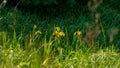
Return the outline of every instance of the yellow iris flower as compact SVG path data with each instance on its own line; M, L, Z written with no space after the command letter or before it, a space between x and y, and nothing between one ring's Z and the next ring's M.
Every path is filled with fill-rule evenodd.
M59 32L59 36L65 36L65 33L63 32Z
M55 31L59 31L58 32L60 31L60 27L55 27Z
M82 33L81 31L77 31L73 34L76 35L80 36Z
M56 27L55 26L54 31L52 35L59 36L57 37L61 36L65 36L65 33L61 31L60 32L60 27Z

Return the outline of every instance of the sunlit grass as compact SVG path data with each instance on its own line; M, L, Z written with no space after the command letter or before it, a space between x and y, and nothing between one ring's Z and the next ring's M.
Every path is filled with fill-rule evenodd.
M84 42L80 41L78 41L80 37L79 36L81 34L83 34L79 31L78 30L75 36L74 34L73 33L74 38L73 39L72 44L68 41L61 41L68 37L66 37L61 35L58 36L59 33L54 33L56 34L54 35L49 35L52 37L47 38L46 36L41 39L43 40L41 40L37 39L42 37L38 36L37 35L41 35L42 34L38 34L36 35L35 32L34 32L28 36L31 38L24 38L24 40L29 39L29 41L28 42L24 41L24 43L20 41L24 36L21 35L18 39L16 36L16 32L15 31L12 37L13 38L9 38L8 34L5 32L1 32L0 35L0 64L1 68L38 68L75 68L119 68L120 66L120 57L119 59L120 54L117 49L113 46L108 47L103 49L95 47L93 48L88 47ZM60 29L60 27L56 27L55 29L54 27L53 33L57 30L58 32L62 31ZM39 42L35 42L38 41L39 40ZM76 36L77 35L78 33L78 36ZM37 36L38 38L35 37ZM24 47L23 45L24 44Z

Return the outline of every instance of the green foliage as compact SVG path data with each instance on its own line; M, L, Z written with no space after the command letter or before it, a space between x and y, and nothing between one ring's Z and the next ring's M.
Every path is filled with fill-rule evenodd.
M117 8L120 8L119 3L120 5L120 0L111 0L107 1L109 0L104 0L104 2L103 3L108 6L115 10L116 10L120 11L120 9Z
M29 4L36 5L34 6L44 5L48 5L55 4L63 5L64 3L65 6L65 3L70 5L71 4L72 4L76 1L74 0L21 0L22 4L28 5ZM63 3L63 4L62 4L62 3Z
M114 41L110 42L110 36L113 34L109 32L115 28L118 30L120 29L120 23L119 25L120 19L120 10L114 7L119 3L120 3L119 0L114 1L112 0L105 0L103 4L98 8L98 12L99 12L101 17L100 18L101 33L99 37L94 41L91 41L96 45L92 48L85 43L84 39L87 29L91 23L91 17L89 12L86 8L84 5L84 7L78 6L81 0L67 0L66 4L68 5L77 2L73 8L69 7L62 8L58 8L52 7L48 8L49 6L46 7L39 11L36 10L35 13L30 13L34 10L27 12L23 11L14 9L9 9L7 8L0 10L0 68L15 68L41 68L39 67L46 68L50 68L48 67L55 68L106 68L120 68L120 57L119 59L120 53L119 55L120 38L119 33L120 35L120 31L112 38L113 40ZM58 4L63 5L64 5L62 0L60 4L60 0L35 0L37 1L31 0L21 0L21 1L24 5L28 5L30 6L32 4L37 6L42 5L47 5ZM109 2L112 4L112 2L117 3L113 5L113 8L109 3ZM58 26L61 28L57 28L57 33L54 28L55 27ZM74 32L76 32L75 34L74 36Z
M60 44L59 42L55 41L56 40L52 38L52 34L50 38L43 37L45 38L39 41L41 42L36 42L31 40L34 40L35 38L36 37L28 39L30 40L29 42L25 41L25 47L27 48L21 48L22 43L19 42L19 41L21 38L20 37L24 37L22 36L20 36L19 39L16 38L16 32L14 32L13 37L13 38L6 37L9 36L6 32L1 33L0 31L0 66L1 68L5 67L14 68L12 67L29 68L36 68L43 67L47 68L50 67L54 68L55 67L64 68L68 68L72 67L77 68L95 68L97 67L104 68L106 67L115 68L113 67L118 68L120 67L120 57L119 59L120 54L118 52L117 48L116 48L113 46L112 46L105 48L97 48L99 47L92 48L86 47L88 46L84 44L83 45L81 41L80 44L78 42L71 45L75 47L75 49L70 47L70 41L64 41L66 42L59 41L63 43ZM24 38L24 40L25 40L29 38ZM74 38L73 41L76 41ZM37 48L34 46L37 45ZM31 37L34 35L30 35ZM64 37L64 39L66 38L68 37ZM62 48L62 44L64 45ZM59 44L61 45L59 46L58 46ZM7 44L7 49L6 47ZM58 47L53 47L56 46ZM79 40L78 38L77 40Z
M76 1L74 0L7 0L7 6L9 7L13 6L11 7L15 6L19 6L18 5L21 7L23 7L28 6L26 7L33 6L38 6L36 7L40 6L44 6L53 5L57 5L62 6L60 5L65 6L72 6L76 4ZM3 0L0 0L1 3ZM81 0L79 1L82 2ZM78 1L77 0L77 2L78 2Z
M48 4L53 4L57 3L57 0L22 0L20 1L24 4L28 4L39 5L48 5L46 4L50 5Z

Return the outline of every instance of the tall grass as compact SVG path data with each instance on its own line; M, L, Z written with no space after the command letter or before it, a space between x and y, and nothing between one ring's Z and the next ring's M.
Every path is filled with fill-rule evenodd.
M87 32L87 28L93 25L88 25L91 24L91 18L90 14L88 10L86 10L86 7L82 7L74 6L77 8L72 8L71 10L67 12L62 14L62 9L60 12L61 14L57 16L44 16L40 16L43 14L37 15L38 13L32 14L28 12L23 12L19 10L9 9L7 8L0 10L0 68L120 68L120 60L119 55L120 57L119 48L120 44L119 27L120 27L119 23L120 19L119 20L120 15L118 10L114 9L113 11L111 7L110 7L105 4L103 4L103 5L99 7L98 12L100 12L100 30L101 32L97 39L90 41L90 43L86 43L85 39L84 41L84 36L85 38ZM114 32L114 28L116 28L117 29L116 34ZM109 36L113 37L112 38L112 42L109 42L111 38ZM93 45L95 46L91 47L88 45ZM82 11L81 8L85 8ZM116 24L112 23L116 21ZM47 13L44 14L46 15ZM60 27L55 27L58 26ZM94 26L93 29L94 31Z
M26 42L26 41L23 43L24 42L20 42L20 38L21 40L23 36L21 34L21 36L17 38L16 33L15 31L11 39L8 34L5 32L1 32L0 35L0 67L3 68L39 68L75 68L119 68L120 66L120 61L119 57L120 55L117 49L113 46L108 47L103 49L95 47L96 48L91 48L89 47L81 41L77 41L78 39L77 37L75 41L75 35L73 41L75 42L71 44L69 41L63 41L59 39L62 37L57 37L57 39L51 35L51 37L47 38L45 37L41 40L39 42L35 42L39 39L31 38L24 38L24 40L28 39L30 41ZM22 48L23 44L26 44L28 44L23 46L27 48ZM67 38L68 37L64 37L63 40Z

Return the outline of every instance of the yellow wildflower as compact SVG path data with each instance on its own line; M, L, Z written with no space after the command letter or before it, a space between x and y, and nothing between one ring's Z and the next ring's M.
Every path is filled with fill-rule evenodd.
M54 34L59 35L59 32L57 31L54 32L56 33Z
M65 33L63 32L59 32L59 36L65 36Z
M65 33L61 31L60 32L60 27L55 27L54 30L55 31L51 34L59 37L61 36L65 36Z
M33 27L34 29L38 27L36 26L35 24Z
M83 33L81 31L77 31L77 35L81 36L80 35Z
M59 31L58 32L60 31L60 27L55 27L55 31Z
M58 31L54 31L53 34L54 35L59 35L59 32Z
M41 34L43 33L39 30L35 32L35 35L40 34Z
M80 36L82 33L81 31L77 31L73 34L76 35Z

